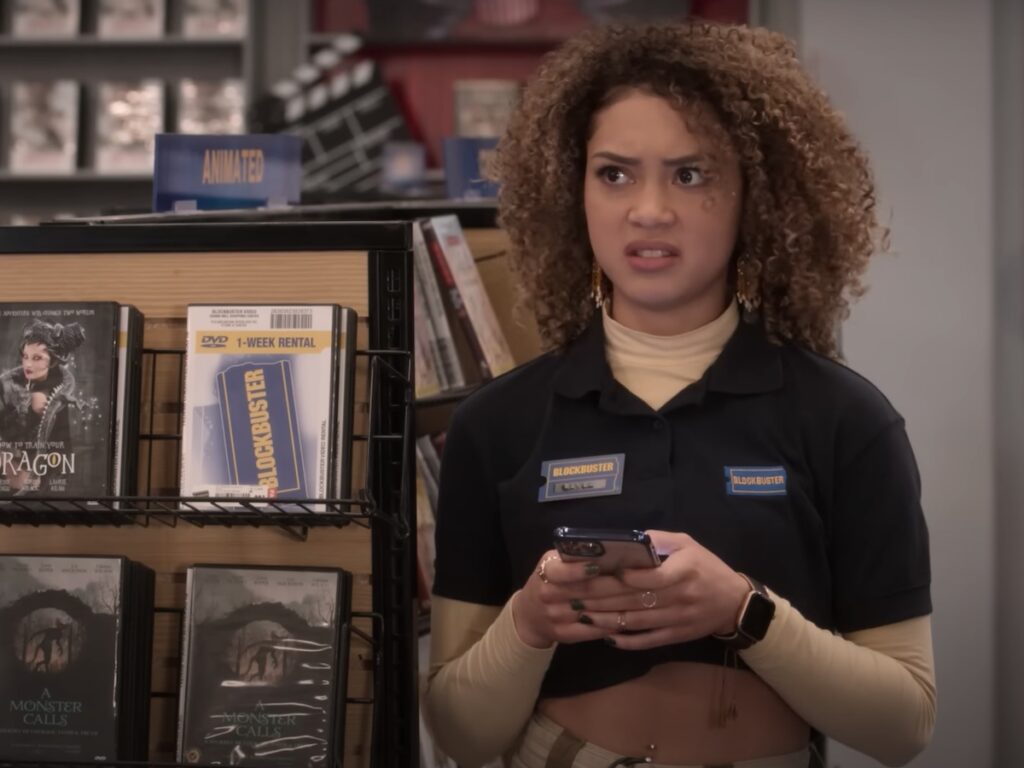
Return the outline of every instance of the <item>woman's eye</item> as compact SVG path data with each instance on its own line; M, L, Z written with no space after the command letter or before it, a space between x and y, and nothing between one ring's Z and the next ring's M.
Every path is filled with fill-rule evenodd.
M629 177L621 168L614 166L608 166L598 170L598 176L605 182L615 185L620 185L626 183Z
M676 177L679 182L685 186L698 186L706 182L708 178L706 174L700 169L693 167L683 167L678 170Z

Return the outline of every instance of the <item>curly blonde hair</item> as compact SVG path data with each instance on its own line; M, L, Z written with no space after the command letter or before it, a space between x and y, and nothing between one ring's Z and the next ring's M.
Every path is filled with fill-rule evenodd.
M588 237L582 197L587 144L595 115L616 91L635 87L664 97L686 116L685 108L709 109L718 123L711 132L724 132L739 163L743 181L743 206L731 276L759 308L758 318L770 340L792 340L826 356L837 357L837 329L848 313L850 300L864 293L860 278L878 242L873 179L865 156L824 94L807 79L787 38L767 30L696 22L663 26L607 26L590 29L547 56L527 89L498 149L493 168L501 182L498 217L513 246L512 262L546 345L553 348L573 340L589 322L595 310L589 295L593 255Z

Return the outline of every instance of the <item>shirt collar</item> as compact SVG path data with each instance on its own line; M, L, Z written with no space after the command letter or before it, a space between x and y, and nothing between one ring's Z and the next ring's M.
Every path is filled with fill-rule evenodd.
M754 394L772 391L782 387L783 373L778 346L770 342L759 325L741 320L736 330L727 342L718 358L712 363L703 377L671 400L661 410L666 410L686 402L701 402L706 390L731 394ZM593 391L608 396L619 386L613 377L605 355L605 336L600 313L596 313L587 327L567 348L554 382L555 391L568 398L579 399Z

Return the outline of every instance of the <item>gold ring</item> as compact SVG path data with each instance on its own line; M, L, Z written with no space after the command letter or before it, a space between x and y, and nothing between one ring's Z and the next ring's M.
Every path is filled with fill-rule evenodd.
M640 602L643 607L647 609L654 608L657 604L657 596L655 592L651 591L645 591L640 594Z
M546 565L553 560L559 559L557 555L550 555L543 559L539 565L536 572L542 582L546 584L550 582L545 572Z
M627 629L625 617L624 612L619 612L617 615L617 625L618 631L622 632Z

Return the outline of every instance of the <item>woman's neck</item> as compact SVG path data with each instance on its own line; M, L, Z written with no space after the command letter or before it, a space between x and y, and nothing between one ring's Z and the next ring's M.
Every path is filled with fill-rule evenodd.
M614 378L656 411L680 391L702 377L707 369L718 356L740 322L738 306L732 301L724 312L707 324L685 333L670 335L662 335L646 333L629 328L618 322L605 311L603 317L606 356Z

